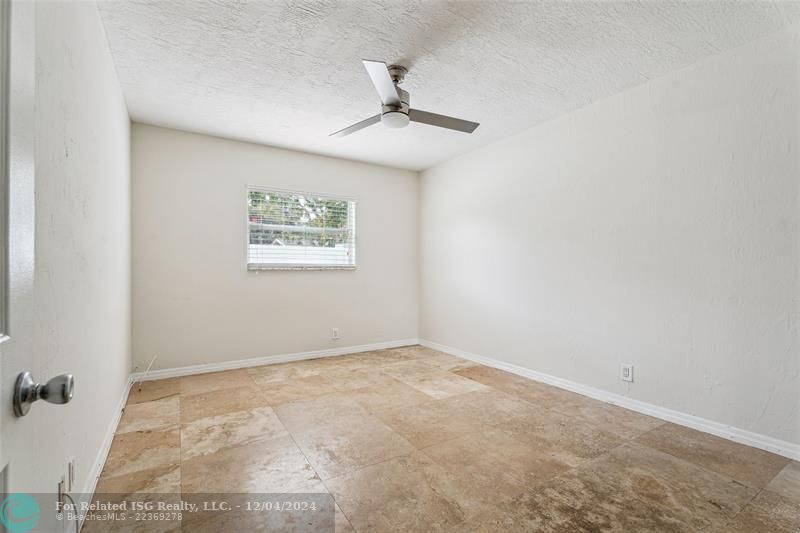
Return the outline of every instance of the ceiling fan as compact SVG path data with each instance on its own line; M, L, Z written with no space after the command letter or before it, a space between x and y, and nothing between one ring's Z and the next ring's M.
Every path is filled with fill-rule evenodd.
M463 132L471 133L480 125L478 123L410 108L410 94L399 87L408 71L405 67L398 65L387 65L380 61L362 60L369 76L379 95L382 106L380 113L331 134L330 137L340 137L348 135L379 122L390 128L402 128L407 126L411 121Z

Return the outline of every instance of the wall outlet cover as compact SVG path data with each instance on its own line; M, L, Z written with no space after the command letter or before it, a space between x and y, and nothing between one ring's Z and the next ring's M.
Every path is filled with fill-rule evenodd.
M633 382L633 365L624 363L620 367L620 379L629 382Z

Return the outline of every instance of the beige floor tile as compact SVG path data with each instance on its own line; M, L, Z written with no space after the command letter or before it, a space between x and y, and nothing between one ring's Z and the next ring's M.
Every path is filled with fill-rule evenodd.
M471 367L455 372L459 375L476 381L509 394L531 402L542 408L550 408L582 402L586 397L561 389L541 383L507 372L481 365Z
M509 501L525 491L544 483L569 469L569 465L556 460L543 451L522 443L497 430L486 430L477 433L473 433L423 449L424 453L445 469L452 492L467 518L482 514L497 506L500 502Z
M334 523L335 525L335 533L354 533L355 531L345 514L342 512L340 507L336 504L335 509Z
M271 407L261 407L246 411L238 411L222 415L198 419L182 426L181 437L181 453L184 460L192 457L214 453L222 449L251 443L256 441L289 436L287 432Z
M575 402L556 406L552 409L575 418L577 423L596 426L609 433L614 434L624 439L632 439L665 423L664 421L604 402L588 398L582 398Z
M664 515L674 516L695 530L712 525L724 524L743 508L756 494L756 490L745 486L729 477L715 473L673 456L634 442L623 445L585 466L586 470L595 472L618 491L633 494L641 501L652 507L661 509Z
M364 352L354 354L332 357L326 357L310 360L309 364L320 370L323 374L327 371L333 369L349 369L374 368L375 366L370 360L372 352Z
M332 382L337 389L341 391L345 391L367 387L378 386L395 381L394 378L376 369L360 368L346 368L342 369L336 368L331 368L324 373L325 378Z
M534 415L546 410L542 408L503 392L492 389L488 389L459 395L440 400L445 407L462 416L469 419L475 424L490 425L530 415Z
M139 382L133 384L130 391L127 402L128 405L157 400L180 394L180 380L176 378L165 379Z
M393 531L689 532L800 532L800 465L782 457L640 415L634 412L420 346L408 347L149 382L133 388L97 489L122 497L157 498L160 493L202 496L203 492L298 493L333 493L338 498L334 516L337 531ZM185 523L183 531L260 530L266 524L228 516ZM178 531L179 525L165 523L115 528L120 531ZM280 526L305 531L310 524L286 516ZM87 531L104 531L93 524L87 524Z
M125 495L139 493L153 493L157 494L170 493L180 493L180 464L173 464L138 471L113 477L104 476L99 480L95 491L95 495Z
M127 433L133 431L162 431L177 428L179 423L180 409L180 397L176 395L157 400L126 405L116 433Z
M793 461L783 469L766 487L766 489L776 493L785 498L800 503L800 463Z
M313 469L289 436L259 441L242 446L227 448L212 454L193 457L182 462L182 491L186 493L221 492L280 493L317 487L320 481Z
M318 375L323 370L312 360L287 363L266 365L256 367L252 367L245 369L250 376L259 378L258 382L262 384L277 381L282 381Z
M472 520L461 530L474 532L553 533L687 533L696 531L658 507L652 507L638 500L634 493L620 491L594 472L573 469L543 485L535 487L509 502L503 502L494 510Z
M313 375L308 377L276 382L262 382L258 376L253 377L257 384L262 390L262 394L270 406L275 406L299 400L320 396L338 391L338 388L329 380L322 375Z
M201 418L215 416L267 406L268 402L264 395L261 387L255 386L218 390L192 395L181 396L181 412L180 416L181 422L185 424Z
M581 423L570 417L551 410L543 410L535 413L531 412L525 416L516 417L494 425L519 441L531 444L559 461L576 466L605 453L625 442L622 438L596 427Z
M476 391L488 390L487 386L477 382L446 371L438 370L423 376L394 376L398 379L424 393L436 399L440 399Z
M425 359L440 353L442 353L435 350L419 345L408 346L400 347L387 350L400 355L407 360L418 359Z
M378 412L377 415L383 422L418 448L422 448L480 430L481 426L473 423L468 417L464 416L440 401L435 400L410 407L406 407Z
M242 369L235 370L194 375L180 378L180 391L182 395L193 395L218 390L253 386L254 382L246 371Z
M274 408L276 413L289 432L296 433L313 428L332 425L347 425L351 419L357 419L370 415L367 410L346 393L339 393L325 396L292 402L280 405Z
M376 413L385 410L415 405L432 400L430 396L406 384L394 379L391 379L381 384L352 390L346 393L363 407L371 412Z
M442 370L434 363L430 363L420 359L415 359L391 364L381 367L381 372L396 379L423 379L428 377L433 373L437 373Z
M424 454L416 453L370 466L347 475L331 479L326 482L337 502L357 531L447 531L464 519L460 505L447 496L447 473Z
M800 529L800 508L795 501L784 498L770 491L763 491L734 518L726 524L713 529L713 533L797 533Z
M751 487L763 488L791 461L783 457L688 428L668 423L638 437L638 442L680 458L712 471L728 476Z
M414 448L408 441L393 431L372 414L364 417L348 419L346 423L313 427L304 431L292 433L293 438L323 480L342 475L360 468L413 452Z
M154 432L142 431L115 435L102 475L110 477L133 473L137 471L169 465L180 464L180 433L178 429L168 431Z
M434 352L434 353L423 358L422 361L434 365L443 370L454 372L456 372L477 366L479 365L471 361L447 354L439 352Z

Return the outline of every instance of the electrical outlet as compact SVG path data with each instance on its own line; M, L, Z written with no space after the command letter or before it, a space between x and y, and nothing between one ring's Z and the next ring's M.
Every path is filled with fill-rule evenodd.
M620 367L620 379L629 382L633 382L633 365L624 363Z
M340 339L339 328L332 328L331 331L331 337L329 337L333 340L337 340Z

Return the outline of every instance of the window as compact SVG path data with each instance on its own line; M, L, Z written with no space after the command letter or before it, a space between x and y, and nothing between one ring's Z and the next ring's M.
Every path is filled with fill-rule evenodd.
M340 269L355 268L355 214L356 202L352 199L332 197L328 195L253 188L248 188L248 245L247 262L249 270L272 269Z

